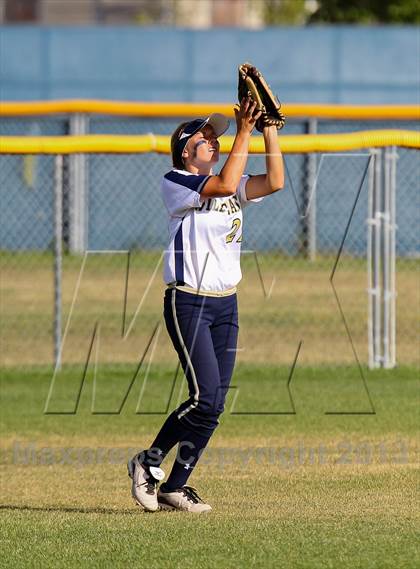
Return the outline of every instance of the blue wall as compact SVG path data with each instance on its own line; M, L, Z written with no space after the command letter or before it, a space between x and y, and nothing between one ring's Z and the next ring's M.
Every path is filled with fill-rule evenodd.
M0 29L0 99L5 100L21 100L67 98L98 98L131 100L228 102L236 98L236 67L241 61L250 60L262 69L283 101L295 102L380 103L418 103L420 76L419 65L420 27L338 27L320 26L304 28L271 28L259 31L233 29L187 30L167 28L117 27L55 27L5 26Z

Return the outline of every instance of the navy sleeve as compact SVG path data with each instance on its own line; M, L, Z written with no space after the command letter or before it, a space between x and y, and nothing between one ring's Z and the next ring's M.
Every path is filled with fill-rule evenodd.
M201 192L205 184L210 177L206 175L184 175L179 172L171 171L169 173L165 174L165 178L170 181L177 184L199 193Z

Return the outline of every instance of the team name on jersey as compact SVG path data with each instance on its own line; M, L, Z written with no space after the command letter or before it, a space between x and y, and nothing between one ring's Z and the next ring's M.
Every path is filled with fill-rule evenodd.
M198 211L203 212L213 211L223 213L230 215L237 212L241 210L240 202L236 195L228 198L209 198L205 201L203 203L199 209L198 207Z

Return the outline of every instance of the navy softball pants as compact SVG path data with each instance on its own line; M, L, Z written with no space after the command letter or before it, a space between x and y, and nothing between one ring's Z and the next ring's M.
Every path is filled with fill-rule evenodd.
M224 409L225 400L234 368L238 333L237 294L223 297L211 297L197 295L175 289L166 289L164 301L164 315L167 328L188 382L189 398L176 409L178 420L189 430L201 435L210 436L219 423L218 418Z

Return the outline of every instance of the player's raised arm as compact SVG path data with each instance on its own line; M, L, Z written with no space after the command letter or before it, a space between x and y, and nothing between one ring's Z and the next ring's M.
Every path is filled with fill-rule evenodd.
M284 167L282 155L279 147L277 130L276 126L267 126L263 128L263 134L265 145L267 174L258 175L250 177L247 182L245 191L248 199L253 199L265 196L284 188Z
M236 125L237 131L231 151L219 175L211 176L205 185L201 193L202 198L224 197L234 195L244 172L248 156L249 144L251 134L259 117L261 116L261 112L255 112L256 103L247 98L243 98L239 107L235 109Z

